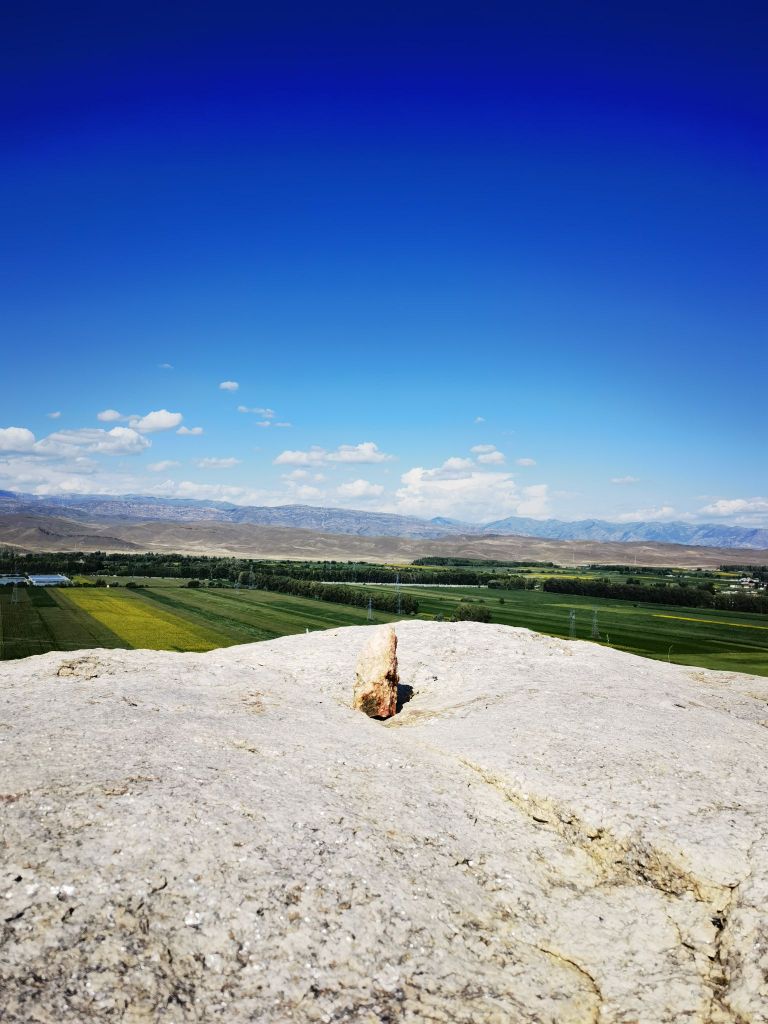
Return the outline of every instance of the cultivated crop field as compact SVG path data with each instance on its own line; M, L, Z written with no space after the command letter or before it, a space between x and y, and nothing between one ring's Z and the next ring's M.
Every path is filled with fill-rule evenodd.
M135 578L141 588L126 588L124 576L119 587L18 588L15 600L10 587L0 588L0 659L17 658L53 650L113 647L202 652L220 647L266 640L287 634L367 623L367 609L274 592L233 587L188 589L185 579ZM418 618L450 618L460 601L490 611L492 622L521 626L560 637L570 636L570 612L575 611L575 637L649 657L693 666L768 675L768 617L761 615L567 595L531 590L503 590L469 586L404 586L401 592L412 594L420 604ZM375 610L374 622L392 621L398 616ZM390 586L364 587L371 592L394 591Z
M566 637L570 636L570 611L575 610L575 638L602 643L631 653L676 663L722 670L768 675L768 616L640 603L524 590L501 591L469 587L448 589L420 587L412 589L421 604L419 617L450 616L460 599L480 602L491 611L492 621L529 628L546 634ZM599 640L592 640L593 617L596 610Z
M203 652L216 648L265 640L289 634L341 626L362 624L367 621L367 610L286 595L246 590L188 590L180 580L144 581L145 589L107 588L18 588L15 601L10 587L0 587L0 661L53 651L65 651L101 647ZM377 611L376 622L390 621L393 617Z

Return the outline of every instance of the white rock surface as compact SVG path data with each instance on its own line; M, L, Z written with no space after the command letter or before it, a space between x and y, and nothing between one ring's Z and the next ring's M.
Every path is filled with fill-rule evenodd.
M382 724L351 709L351 683L367 627L336 630L196 655L117 650L49 655L0 666L0 1019L5 1024L80 1022L454 1022L472 1024L611 1022L642 1024L768 1022L768 680L682 668L502 626L414 622L398 623L400 676L416 693L400 714Z

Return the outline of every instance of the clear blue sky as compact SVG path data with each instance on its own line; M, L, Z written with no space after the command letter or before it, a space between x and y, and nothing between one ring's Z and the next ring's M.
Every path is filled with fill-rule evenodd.
M765 7L699 3L669 5L476 5L290 6L270 14L236 5L20 5L3 16L1 163L3 388L0 403L0 488L38 492L151 493L272 504L297 501L486 520L511 514L698 519L768 525L766 398L767 26Z

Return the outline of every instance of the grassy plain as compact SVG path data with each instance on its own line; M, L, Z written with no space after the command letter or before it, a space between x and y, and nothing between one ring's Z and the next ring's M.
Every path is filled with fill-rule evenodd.
M723 670L768 675L768 620L765 616L729 611L682 609L678 607L533 591L505 591L474 588L439 588L420 587L411 589L420 602L420 617L441 615L448 618L461 598L484 602L495 622L526 627L545 634L568 637L570 633L570 610L576 613L575 639L592 640L593 613L597 612L598 642L639 655L677 663Z
M8 659L49 651L101 647L141 647L153 649L197 651L269 639L286 634L366 623L367 609L276 593L245 589L187 588L183 579L143 579L141 589L126 589L124 577L119 588L19 589L13 602L11 588L0 588L0 657ZM551 635L569 637L571 609L576 613L575 636L648 657L695 666L768 675L768 618L752 614L693 609L523 590L502 591L473 587L402 587L420 602L419 618L449 617L460 600L474 601L490 610L493 622L522 626ZM375 612L375 622L392 621L396 616ZM597 615L598 640L592 637L594 611Z

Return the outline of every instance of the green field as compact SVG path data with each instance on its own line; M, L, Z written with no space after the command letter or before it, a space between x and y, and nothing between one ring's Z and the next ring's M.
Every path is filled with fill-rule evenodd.
M288 634L367 622L367 609L265 591L227 588L188 589L182 579L141 579L141 589L127 589L122 578L120 588L19 588L14 599L11 588L0 588L0 658L9 659L56 650L64 651L97 647L199 651L268 639ZM462 597L490 610L493 622L522 626L551 635L569 637L569 612L576 611L576 637L649 657L695 666L768 675L768 616L591 598L526 590L499 591L475 587L429 587L402 587L420 602L419 618L449 617ZM375 611L375 622L391 621L397 616ZM598 641L592 637L593 612L597 612Z
M273 593L235 589L189 590L178 580L143 580L143 589L109 588L18 588L15 601L11 588L0 588L0 661L53 651L65 651L99 647L191 651L201 651L337 626L358 625L367 622L366 609ZM391 621L394 617L377 611L375 622Z
M598 642L635 654L676 663L723 670L768 675L768 616L651 604L533 591L503 591L474 588L410 588L420 601L420 617L442 615L447 619L461 597L483 602L491 610L492 621L529 628L546 634L567 637L570 633L570 610L576 613L575 639L592 640L593 612L597 611Z

